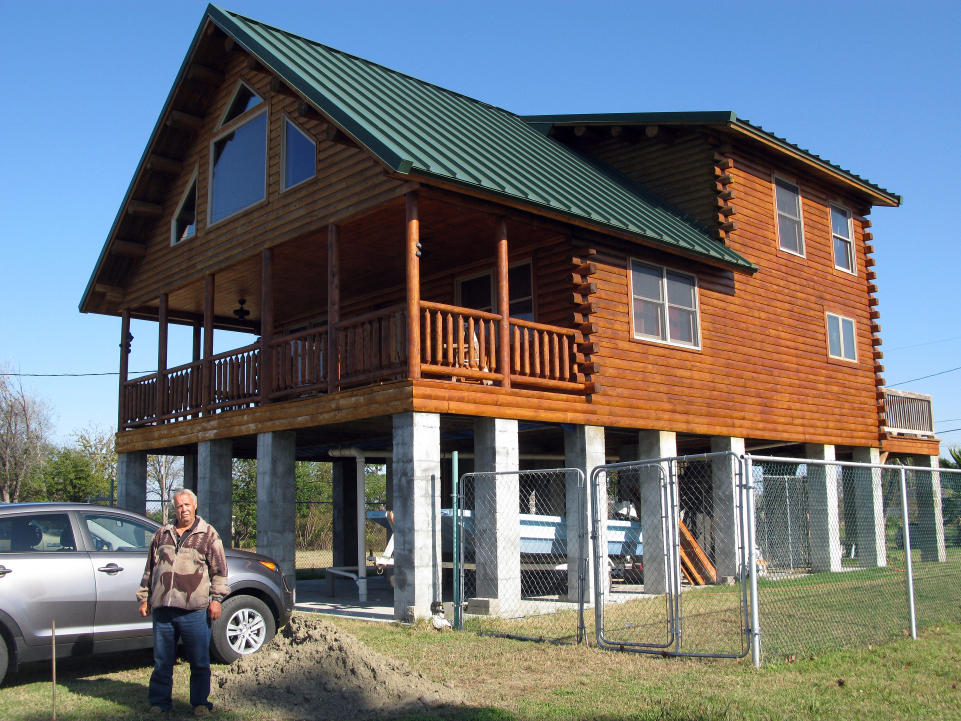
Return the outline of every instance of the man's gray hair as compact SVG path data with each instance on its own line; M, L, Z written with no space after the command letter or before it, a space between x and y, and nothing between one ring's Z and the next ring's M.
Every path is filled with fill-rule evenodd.
M198 504L198 499L196 494L191 490L183 487L179 487L171 490L169 498L173 501L177 496L187 495L191 497L195 505Z

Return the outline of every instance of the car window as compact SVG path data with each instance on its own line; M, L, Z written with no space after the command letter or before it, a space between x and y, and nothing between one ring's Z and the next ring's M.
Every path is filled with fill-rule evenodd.
M126 552L143 552L147 551L155 530L152 526L126 517L107 514L90 514L83 516L84 522L93 542L95 551Z
M76 552L76 544L68 516L64 514L26 514L21 516L8 516L0 517L0 552L5 553L40 552Z

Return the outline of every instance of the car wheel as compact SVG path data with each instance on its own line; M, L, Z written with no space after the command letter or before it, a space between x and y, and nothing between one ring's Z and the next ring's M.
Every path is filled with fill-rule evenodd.
M224 663L230 663L245 655L255 652L272 639L276 632L275 620L268 606L258 598L246 595L237 595L229 598L222 603L222 615L212 623L212 645L215 656Z
M5 638L0 634L0 683L2 683L8 669L9 658L9 654Z

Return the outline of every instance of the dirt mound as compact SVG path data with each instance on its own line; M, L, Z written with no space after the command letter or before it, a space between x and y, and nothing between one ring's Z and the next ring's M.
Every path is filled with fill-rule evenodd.
M407 666L376 653L356 638L317 616L296 615L284 629L259 653L244 657L213 675L211 699L216 706L224 709L255 707L267 713L269 718L319 721L349 719L372 719L433 711L439 714L464 702L463 695L451 687L433 682Z

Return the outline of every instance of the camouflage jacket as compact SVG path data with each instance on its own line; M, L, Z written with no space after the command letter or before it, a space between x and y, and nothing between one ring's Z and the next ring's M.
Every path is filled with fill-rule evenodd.
M171 523L157 530L152 540L144 572L137 595L139 602L148 601L149 608L169 607L193 610L206 608L211 600L220 600L230 592L226 583L227 567L223 544L216 530L208 523L198 516L194 525L179 537Z

